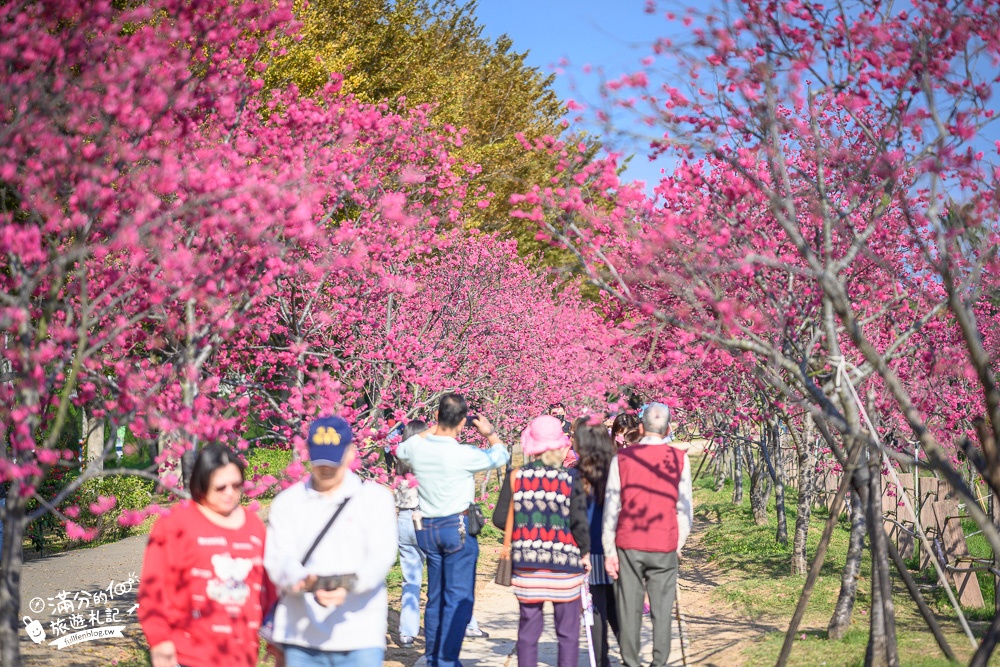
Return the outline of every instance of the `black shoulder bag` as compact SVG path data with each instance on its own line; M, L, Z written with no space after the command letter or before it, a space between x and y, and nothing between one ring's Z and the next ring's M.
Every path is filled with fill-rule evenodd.
M467 534L474 537L480 533L485 525L486 520L480 506L473 501L468 507L467 514Z
M339 516L352 497L348 497L340 504L324 527L315 539L303 558L300 563L304 566L323 538Z

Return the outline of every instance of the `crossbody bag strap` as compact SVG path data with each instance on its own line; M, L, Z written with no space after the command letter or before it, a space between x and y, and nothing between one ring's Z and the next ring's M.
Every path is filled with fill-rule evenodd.
M334 523L345 507L348 502L350 501L351 497L348 497L341 503L314 541L300 562L304 566L323 538Z
M514 521L514 493L515 479L517 475L518 469L516 469L511 472L510 483L511 496L505 525L504 538L501 555L510 555L512 536Z

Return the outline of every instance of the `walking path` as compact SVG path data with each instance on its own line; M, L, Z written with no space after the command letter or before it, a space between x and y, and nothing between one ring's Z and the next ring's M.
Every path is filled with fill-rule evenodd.
M717 567L708 562L707 554L701 544L701 536L710 523L697 517L692 534L684 553L679 579L680 597L685 636L686 664L710 667L738 667L743 664L742 652L748 642L778 628L760 624L713 597L711 592L723 582ZM517 667L515 648L519 612L517 602L511 590L490 582L478 590L474 613L481 627L491 633L488 639L465 640L461 660L464 667ZM546 629L540 642L539 664L557 666L557 643L550 612L547 612ZM678 667L684 664L676 621L674 621L669 667ZM651 626L649 618L645 616L642 632L644 651L643 660L647 665L651 659ZM581 650L579 667L590 667L585 634L581 632ZM619 666L617 644L611 635L611 663ZM414 667L423 667L424 661L421 657Z
M25 667L105 667L112 664L139 664L134 657L146 647L134 613L136 585L147 537L143 534L104 546L76 550L32 561L24 566L22 577L22 614L40 622L46 634L45 642L35 645L24 631L20 636ZM696 517L692 535L685 549L679 581L687 644L687 665L704 665L710 667L739 667L743 662L741 654L747 643L779 628L756 622L712 595L714 589L725 583L724 574L709 560L700 538L710 524L707 519ZM517 667L515 648L519 607L510 589L487 582L478 589L475 614L482 628L490 633L490 638L466 640L461 659L465 667ZM121 628L121 636L102 638L59 649L51 645L53 641L89 627ZM397 649L392 636L387 664L405 667L424 666L420 651ZM540 664L556 665L557 645L549 613L539 652ZM684 665L675 622L669 665ZM651 657L651 627L647 616L643 630L643 643L647 648L646 661ZM582 633L580 667L589 666L585 637ZM72 626L66 605L71 605L80 629ZM611 637L612 664L617 666L618 648ZM491 573L481 572L480 579L489 581Z
M53 665L81 667L104 667L129 658L146 647L134 611L143 553L147 540L147 535L138 535L110 544L92 548L82 548L34 560L25 564L22 571L21 614L40 623L46 635L43 643L35 645L25 631L20 634L24 667L37 667ZM120 635L83 642L60 649L52 646L52 642L82 630L93 628L120 628Z
M491 633L488 639L465 640L460 661L464 667L517 667L518 663L515 648L519 615L518 604L510 588L499 586L491 582L478 592L475 607L475 616L481 627ZM550 604L546 606L546 626L539 644L539 664L557 665L557 639L554 631ZM673 667L683 665L676 621L673 625L674 634L668 666ZM644 662L648 663L652 656L652 637L650 621L646 616L643 629ZM585 632L581 628L580 655L579 667L586 667L590 665ZM613 636L609 633L611 663L615 666L620 664L617 659L618 649ZM426 661L421 657L414 667L423 667Z

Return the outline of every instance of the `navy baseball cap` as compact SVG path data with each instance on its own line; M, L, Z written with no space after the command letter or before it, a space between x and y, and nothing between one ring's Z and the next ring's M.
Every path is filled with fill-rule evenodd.
M310 459L313 465L339 466L348 447L353 439L351 427L344 419L338 416L318 418L309 425L308 446Z

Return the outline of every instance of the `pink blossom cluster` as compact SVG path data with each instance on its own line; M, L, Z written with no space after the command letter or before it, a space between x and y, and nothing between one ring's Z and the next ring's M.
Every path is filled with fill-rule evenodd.
M294 86L263 91L262 73L279 34L295 32L289 3L157 0L139 5L75 0L5 3L0 12L0 247L5 265L0 274L0 431L11 448L0 451L0 481L13 485L7 511L24 522L26 502L38 493L55 466L73 466L79 444L68 435L83 409L98 424L126 425L138 440L156 444L166 486L178 484L182 452L205 442L226 442L238 448L302 446L306 422L321 413L341 413L355 424L364 474L388 482L380 452L387 414L408 418L429 409L441 391L462 390L508 435L554 400L599 406L620 373L601 315L572 281L555 284L545 271L529 268L512 243L463 231L461 212L469 177L479 167L457 164L450 149L461 144L463 129L432 127L427 107L398 112L342 94L339 76L312 97L302 97ZM96 468L88 468L76 483L43 500L64 509L67 531L73 539L93 536L71 520L80 510L63 503ZM247 489L254 496L305 473L300 460L287 469L259 477ZM140 523L149 512L129 510L118 519L124 526ZM112 509L116 500L103 497L90 508L96 516Z

